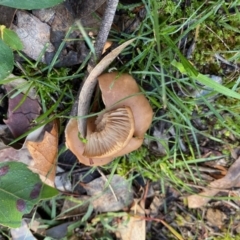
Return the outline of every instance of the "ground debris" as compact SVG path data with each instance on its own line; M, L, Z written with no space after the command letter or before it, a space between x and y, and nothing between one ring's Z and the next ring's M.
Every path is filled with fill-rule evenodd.
M134 204L131 208L131 211L129 216L123 218L119 224L118 227L117 232L117 236L121 236L121 240L144 240L146 235L146 228L145 215L145 211L135 199Z
M133 193L130 187L128 182L122 177L117 175L113 175L112 177L108 175L106 178L102 177L96 179L87 184L82 184L82 186L86 189L87 193L89 196L93 197L91 203L96 211L99 212L107 212L123 210L123 209L128 207L132 204L133 200Z
M208 210L207 208L206 216L206 220L211 224L214 226L215 226L221 229L225 223L224 224L224 220L228 219L227 218L227 217L223 212L218 209L209 208Z
M197 208L203 206L212 199L210 198L214 196L221 190L226 190L234 187L238 187L240 184L240 180L239 182L240 176L240 156L229 169L226 175L222 178L214 181L209 184L207 188L203 191L197 195L192 195L187 198L188 200L188 206L191 208Z
M24 11L18 10L16 14L17 22L12 24L12 28L18 35L22 42L24 46L23 52L28 56L33 59L36 60L40 57L42 52L44 48L48 45L48 51L51 51L50 52L54 50L53 46L50 42L50 28L48 24L42 22L36 17L29 13ZM44 58L43 60L42 58L43 62L45 62Z

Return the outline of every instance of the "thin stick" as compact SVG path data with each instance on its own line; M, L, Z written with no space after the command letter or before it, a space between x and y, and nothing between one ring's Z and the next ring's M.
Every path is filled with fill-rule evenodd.
M100 58L102 54L102 52L106 42L111 28L115 14L119 0L107 0L107 4L103 19L101 23L100 30L96 40L95 53L96 60L94 63L94 57L90 60L90 64L94 64L92 65L95 66L97 62Z

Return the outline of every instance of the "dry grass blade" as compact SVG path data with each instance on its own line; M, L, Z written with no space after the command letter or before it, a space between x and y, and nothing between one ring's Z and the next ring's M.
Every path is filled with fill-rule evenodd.
M161 222L166 228L168 228L169 231L179 240L184 240L182 236L171 226L164 221L160 219L158 219L160 223Z

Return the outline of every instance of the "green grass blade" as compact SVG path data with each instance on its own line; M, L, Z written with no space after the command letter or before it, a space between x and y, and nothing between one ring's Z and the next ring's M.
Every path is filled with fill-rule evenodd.
M183 74L189 75L189 76L203 84L210 88L214 89L212 90L227 96L232 97L238 99L240 99L240 94L214 81L210 78L204 75L199 73L199 74L195 76L191 71L187 71L187 70L182 63L180 63L175 60L174 60L170 63L175 67Z

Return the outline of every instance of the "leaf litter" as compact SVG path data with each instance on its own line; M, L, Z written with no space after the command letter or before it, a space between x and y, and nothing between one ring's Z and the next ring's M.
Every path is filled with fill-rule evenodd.
M196 208L197 213L205 219L207 223L202 223L201 228L198 232L200 239L204 239L209 228L208 224L219 229L224 228L224 224L229 217L227 211L232 213L234 208L238 209L239 204L237 199L234 200L235 204L228 202L222 204L212 201L214 196L228 193L234 196L238 194L233 188L239 187L238 177L239 167L239 158L235 158L237 159L227 171L227 166L220 168L210 169L209 165L203 164L199 170L202 178L207 177L208 181L202 191L198 192L198 186L193 184L189 186L195 191L200 193L183 198L188 200L186 205L182 204L180 194L169 194L174 192L167 183L161 183L161 187L165 190L161 193L159 184L157 189L153 190L154 194L147 197L146 202L138 201L132 196L138 194L135 188L129 188L129 181L118 175L99 177L87 183L82 182L80 176L78 185L82 187L86 190L86 195L82 195L76 189L66 188L63 191L71 196L63 202L65 206L62 209L62 217L73 218L77 216L81 216L89 210L85 209L90 205L79 207L82 202L89 202L94 210L94 215L100 212L121 211L125 211L125 216L121 218L115 217L119 222L118 228L121 239L144 239L149 229L149 225L153 226L153 233L156 238L164 239L170 234L166 232L167 228L177 239L182 239L175 229L180 228L183 235L187 232L187 236L192 234L187 229L194 230L191 226L198 223L194 213L186 208L187 203L189 208ZM23 159L26 164L41 176L45 183L47 179L49 185L54 186L54 182L56 175L60 174L56 169L56 161L58 150L58 141L59 137L56 128L57 123L52 124L56 127L43 129L34 139L28 138L22 149L18 150L8 147L0 151L0 161L5 162ZM17 94L16 91L9 101L8 114L8 120L5 120L8 127L12 132L12 140L17 137L23 134L31 128L34 121L40 113L40 108L36 101L28 94L27 96L22 93ZM164 145L157 143L160 155L165 155L168 149L163 146L170 141L172 137L177 137L173 126L169 132L162 126L156 126L157 131L164 135ZM106 61L103 66L96 66L101 68L99 74L92 71L89 76L95 78L111 63ZM82 166L77 163L75 168L68 172L63 172L66 176L66 182L68 177L71 179L74 171ZM62 237L67 230L68 224L63 223L63 225L58 225L57 231L61 232ZM30 195L33 198L38 195L40 185L36 185L33 189ZM26 206L24 200L18 199L18 210L23 211ZM5 176L9 172L6 166L0 169L0 175ZM30 99L21 109L18 105L19 101L24 103L23 99ZM18 125L18 113L24 122ZM5 87L9 94L15 87ZM30 105L34 106L30 113L26 110ZM111 62L118 54L110 57ZM78 58L73 64L81 62ZM17 126L22 126L19 133ZM181 218L179 211L183 214L184 218ZM182 147L183 151L186 151L186 147ZM177 177L182 174L176 172ZM193 166L193 172L197 169ZM43 43L41 49L45 48ZM205 150L208 148L200 146ZM149 212L151 218L147 217ZM161 116L161 119L168 121ZM67 211L72 208L74 211ZM215 154L213 150L211 154ZM202 173L201 169L205 169Z
M196 195L192 195L187 197L188 202L188 206L191 208L198 208L203 206L207 204L212 198L214 196L219 192L222 190L230 190L231 188L238 187L240 186L240 157L239 157L228 170L227 174L223 177L220 179L213 181L201 192Z
M54 187L55 178L56 172L56 163L58 151L58 125L57 121L53 121L52 128L49 133L48 131L44 131L44 135L43 140L39 142L27 141L25 142L26 146L30 153L33 159L34 160L30 163L29 168L34 172L39 174L43 182L49 185Z
M20 78L16 78L12 73L8 78L5 79L6 83L4 86L8 100L8 104L7 120L3 119L4 123L8 126L14 138L18 138L26 132L33 126L33 122L40 114L41 109L36 92L32 88L28 89L29 94L26 97L25 92L28 90L17 92L16 88L19 87L19 88L25 84L27 84L26 80Z
M132 204L133 200L133 193L131 189L127 180L122 177L118 175L111 176L101 177L92 181L87 184L81 184L86 190L88 195L92 197L91 203L96 212L101 212L118 211L127 208Z

